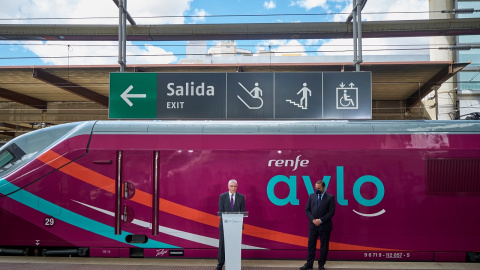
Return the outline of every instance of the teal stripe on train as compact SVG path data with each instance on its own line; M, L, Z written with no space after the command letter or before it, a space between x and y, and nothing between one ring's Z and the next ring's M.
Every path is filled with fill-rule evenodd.
M0 179L0 193L5 194L12 192L15 192L7 196L18 202L47 215L53 215L58 219L77 227L119 242L142 248L181 248L179 247L149 239L147 243L142 244L125 243L125 236L132 234L125 231L122 231L120 235L104 233L108 231L114 232L114 228L83 216L47 201L39 197L18 187L3 179ZM37 209L39 204L43 205L41 211Z

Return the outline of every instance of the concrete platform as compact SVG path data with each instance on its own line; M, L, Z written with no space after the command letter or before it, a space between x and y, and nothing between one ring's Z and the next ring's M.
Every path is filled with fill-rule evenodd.
M91 269L114 270L214 270L216 265L216 260L212 259L171 259L129 258L91 258L69 257L34 257L12 256L0 256L0 269L17 270L84 270ZM340 270L369 269L380 270L387 270L391 269L402 270L434 270L438 269L449 270L480 270L480 263L450 263L428 262L372 262L350 261L328 261L325 269ZM274 268L280 270L293 270L297 269L305 263L305 261L293 260L242 260L242 269L247 270L270 270Z

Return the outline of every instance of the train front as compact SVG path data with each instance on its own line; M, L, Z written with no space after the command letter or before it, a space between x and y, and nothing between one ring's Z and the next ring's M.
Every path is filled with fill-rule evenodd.
M56 244L61 242L60 237L47 231L54 226L52 216L58 215L62 211L59 205L62 199L62 184L49 176L62 167L86 154L91 132L95 121L63 124L27 133L12 140L0 148L0 218L2 225L0 232L0 253L19 253L19 247L31 247Z

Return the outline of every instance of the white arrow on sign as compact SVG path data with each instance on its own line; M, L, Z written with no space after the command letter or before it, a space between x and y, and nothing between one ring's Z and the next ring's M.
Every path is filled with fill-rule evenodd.
M129 99L130 98L146 98L146 94L129 94L129 93L133 88L133 86L131 85L120 95L121 97L130 107L134 105L133 104Z

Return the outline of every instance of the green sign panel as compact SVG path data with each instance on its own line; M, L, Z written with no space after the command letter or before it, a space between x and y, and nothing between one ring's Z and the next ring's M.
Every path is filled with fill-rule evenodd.
M154 119L158 116L156 115L157 97L157 73L110 73L110 87L109 110L109 118L114 119Z

